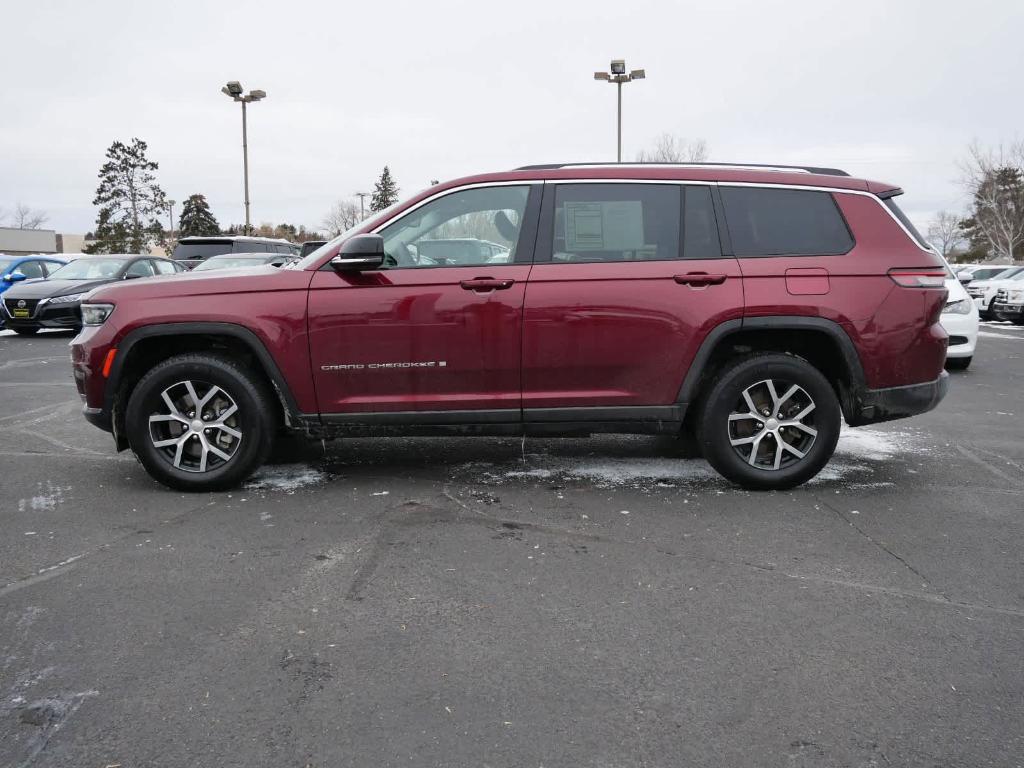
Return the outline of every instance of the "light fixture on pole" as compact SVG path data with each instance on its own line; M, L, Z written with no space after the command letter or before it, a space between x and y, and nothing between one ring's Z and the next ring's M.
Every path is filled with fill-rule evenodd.
M645 70L641 69L633 70L627 73L625 60L612 60L610 64L610 72L594 72L594 79L611 83L617 84L617 162L621 162L622 136L622 84L636 80L645 79Z
M247 234L251 233L250 205L249 190L247 144L247 121L246 104L258 101L266 97L265 90L251 90L247 95L243 95L243 89L238 81L229 81L221 90L226 95L242 105L242 137L244 173L245 229Z

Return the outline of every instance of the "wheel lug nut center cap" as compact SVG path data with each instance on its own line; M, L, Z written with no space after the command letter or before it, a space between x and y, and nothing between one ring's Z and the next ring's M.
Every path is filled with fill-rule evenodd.
M193 432L201 432L205 426L203 421L199 419L193 419L190 423L190 427Z
M774 418L768 418L765 423L765 428L770 431L776 430L779 426L779 421Z

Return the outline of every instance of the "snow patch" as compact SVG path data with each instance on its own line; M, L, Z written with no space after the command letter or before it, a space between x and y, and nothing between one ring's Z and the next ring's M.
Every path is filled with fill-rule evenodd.
M835 455L848 456L860 459L886 460L902 453L922 453L923 441L917 435L900 431L886 431L861 427L859 428L842 428Z
M52 511L65 500L64 494L71 490L71 486L57 486L49 480L37 483L38 495L18 500L18 512L33 511Z
M264 466L244 485L248 489L281 491L292 493L300 489L320 484L326 481L328 476L325 472L304 464Z

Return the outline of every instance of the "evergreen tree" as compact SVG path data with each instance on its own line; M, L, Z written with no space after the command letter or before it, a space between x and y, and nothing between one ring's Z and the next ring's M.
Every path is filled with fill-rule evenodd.
M99 174L100 182L93 204L100 208L95 235L97 241L87 249L91 253L146 253L151 243L164 241L164 231L159 219L167 210L167 198L157 183L153 173L159 165L146 157L147 143L134 137L130 146L116 140L106 151L107 162L101 167Z
M197 236L211 236L220 234L220 226L211 212L205 196L199 193L190 195L184 202L179 220L179 229L180 237Z
M370 210L373 212L381 211L397 202L399 189L392 177L388 166L385 166L379 180L376 182L370 204Z

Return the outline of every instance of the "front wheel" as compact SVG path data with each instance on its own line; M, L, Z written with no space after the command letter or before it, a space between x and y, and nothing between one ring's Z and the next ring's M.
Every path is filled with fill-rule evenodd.
M835 392L822 374L803 359L779 353L758 353L736 360L720 372L704 400L698 423L698 436L704 456L717 471L728 479L746 488L760 490L791 488L809 480L823 468L834 452L841 426L841 412Z
M152 477L167 486L184 491L206 491L227 489L240 483L257 469L270 453L277 424L272 400L262 379L231 359L211 354L185 354L170 358L149 371L132 391L125 414L126 435L133 451Z

